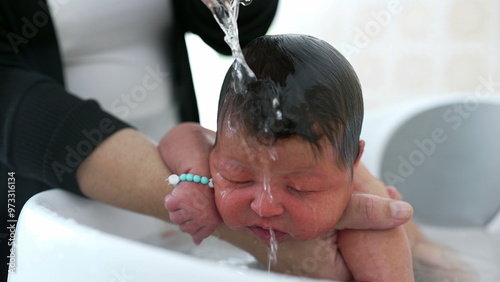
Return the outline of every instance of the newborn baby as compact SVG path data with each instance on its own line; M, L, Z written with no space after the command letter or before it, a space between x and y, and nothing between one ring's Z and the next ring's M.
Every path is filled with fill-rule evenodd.
M306 35L276 35L257 38L244 48L244 56L258 79L247 82L245 93L238 93L233 86L235 82L231 67L223 83L219 104L216 140L209 159L210 173L213 179L214 194L196 187L203 184L183 185L188 181L180 182L165 202L172 221L179 224L182 230L191 234L197 243L210 234L222 220L229 228L246 230L268 245L272 236L279 242L306 242L320 238L328 241L334 259L329 261L332 270L339 269L332 278L347 280L413 281L412 261L409 244L403 227L384 231L334 231L334 227L349 202L353 189L353 171L360 163L364 142L359 139L363 117L362 90L356 75L348 61L334 48L324 41ZM177 140L189 136L177 133ZM175 173L186 173L186 171L177 171L169 166Z

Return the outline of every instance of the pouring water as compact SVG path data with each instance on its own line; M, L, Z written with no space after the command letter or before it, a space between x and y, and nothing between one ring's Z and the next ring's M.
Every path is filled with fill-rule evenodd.
M248 83L257 80L256 76L247 64L243 55L239 41L237 21L239 10L239 4L246 6L251 4L252 0L204 0L205 5L209 8L218 24L219 24L225 35L224 39L230 48L235 61L233 67L234 89L237 93L246 94L246 86ZM274 231L271 227L270 232L270 239L268 251L268 271L270 271L271 265L275 263L277 259L277 242ZM272 201L272 194L268 182L264 190L269 201Z

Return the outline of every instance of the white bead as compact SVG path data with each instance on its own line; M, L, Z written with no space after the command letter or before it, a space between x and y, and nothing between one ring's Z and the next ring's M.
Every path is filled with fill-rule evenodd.
M175 174L173 174L169 176L168 179L167 179L170 184L174 185L174 186L178 184L180 180L179 176Z
M213 179L211 178L210 177L208 185L210 188L214 188Z

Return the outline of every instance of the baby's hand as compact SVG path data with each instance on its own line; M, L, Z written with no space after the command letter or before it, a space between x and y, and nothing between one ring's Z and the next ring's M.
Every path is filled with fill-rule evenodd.
M198 245L207 237L211 234L222 221L215 204L214 195L214 190L205 185L192 182L180 182L173 190L171 194L167 195L165 199L165 207L169 213L171 221L179 225L180 230L191 235L195 244Z

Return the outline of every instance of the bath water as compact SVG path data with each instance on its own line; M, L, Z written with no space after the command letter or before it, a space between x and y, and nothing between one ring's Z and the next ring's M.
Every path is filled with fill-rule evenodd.
M223 31L225 35L224 39L230 48L233 56L235 60L232 74L234 83L233 88L237 93L246 94L246 86L248 83L257 80L256 76L247 64L243 55L239 41L237 21L239 10L239 3L245 6L250 4L253 0L232 0L228 1L220 0L212 0L206 5L211 11L215 19ZM271 265L275 263L277 259L277 243L274 231L271 227L270 230L270 239L268 251L268 271L270 271ZM263 192L268 201L272 201L272 197L269 180L265 178L264 188ZM276 157L274 153L270 151L271 160L275 161ZM277 107L277 100L273 100L273 108ZM281 119L281 112L277 112L278 119Z

